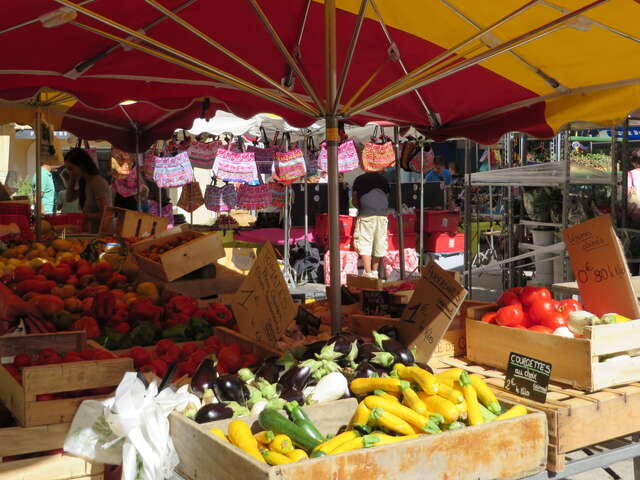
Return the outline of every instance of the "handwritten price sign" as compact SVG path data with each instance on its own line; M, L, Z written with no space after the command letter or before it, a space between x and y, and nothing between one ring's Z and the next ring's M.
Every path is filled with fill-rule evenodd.
M585 309L600 316L606 313L614 312L633 318L640 318L640 312L623 251L612 224L609 216L601 216L567 229L563 233L565 243L577 282Z

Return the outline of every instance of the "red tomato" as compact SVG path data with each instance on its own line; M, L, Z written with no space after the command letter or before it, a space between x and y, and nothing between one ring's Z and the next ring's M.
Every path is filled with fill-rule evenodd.
M527 329L530 331L542 333L551 334L553 333L553 330L545 326L541 325L535 325Z
M517 304L521 304L521 302L519 298L516 294L511 291L505 291L499 298L497 302L499 306L505 306Z
M524 315L521 304L514 304L516 305L511 305L500 308L497 313L496 322L498 325L512 327L521 324L524 318Z
M517 295L520 296L521 292L522 294L523 287L514 287L509 290L511 292L512 292Z
M529 313L528 312L524 312L523 320L521 324L522 327L527 328L528 328L534 325L534 323L531 319L531 317Z
M495 324L496 320L497 312L490 312L486 313L482 316L481 321L485 323Z
M574 299L567 299L560 302L560 310L563 312L570 312L579 311L583 310L583 307L581 303Z
M541 322L541 325L547 327L553 331L558 328L567 325L567 319L565 314L561 312L553 312L545 317Z
M549 315L556 312L555 306L554 306L552 301L548 300L539 300L530 305L527 311L529 315L532 322L536 324L542 324L544 319Z
M551 294L549 290L543 287L529 286L524 287L520 295L520 298L524 306L529 306L539 300L552 300Z
M559 311L561 304L561 302L555 299L550 301L554 304L554 309L557 311Z

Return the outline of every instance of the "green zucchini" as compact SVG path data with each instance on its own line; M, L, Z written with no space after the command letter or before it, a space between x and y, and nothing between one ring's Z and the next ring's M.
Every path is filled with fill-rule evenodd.
M273 409L267 408L260 413L259 418L260 425L266 430L270 430L278 434L284 434L288 436L295 445L309 452L322 443L308 434L306 430L292 422L277 411Z
M498 417L487 408L481 404L479 402L480 411L484 421L484 423L489 423L493 421Z
M321 442L326 441L325 437L321 434L298 403L296 401L287 403L284 407L288 414L291 421L292 421L299 427L306 431L309 436Z

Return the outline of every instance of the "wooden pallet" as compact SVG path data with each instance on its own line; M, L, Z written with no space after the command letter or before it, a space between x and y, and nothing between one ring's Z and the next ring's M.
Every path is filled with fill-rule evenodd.
M134 370L132 360L127 358L108 359L26 367L22 371L22 383L18 383L5 368L0 366L0 401L9 409L20 425L27 427L71 422L80 403L87 399L103 399L105 395L96 395L41 401L36 400L37 395L87 390L117 386L125 372ZM44 348L54 348L60 352L77 351L87 348L86 333L82 331L39 334L11 337L0 337L0 357L11 356L21 353L34 353Z
M104 476L104 465L90 462L85 460L64 454L49 455L0 463L0 480L103 480Z
M564 471L567 453L633 433L640 432L640 383L633 383L589 393L550 383L546 404L524 399L506 391L504 387L504 372L475 364L464 358L438 358L431 361L431 366L438 369L457 367L484 376L499 397L540 410L547 415L549 434L548 470L555 472Z

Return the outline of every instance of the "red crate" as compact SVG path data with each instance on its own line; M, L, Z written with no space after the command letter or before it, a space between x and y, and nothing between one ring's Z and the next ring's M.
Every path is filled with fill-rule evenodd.
M424 232L457 232L460 221L460 210L424 210Z
M354 249L353 244L353 236L340 236L340 250L348 251ZM315 234L314 237L315 241L318 245L324 249L329 249L330 245L329 244L329 239L328 235L319 235Z
M314 232L317 237L324 236L328 236L329 232L329 215L326 213L322 214L316 214L315 219L315 228ZM355 218L348 215L339 215L340 235L346 237L352 237L355 227Z
M464 233L460 232L455 233L447 232L433 232L426 235L424 241L424 249L427 251L437 253L456 253L464 251Z
M0 225L8 225L14 222L20 229L20 237L24 240L33 240L33 233L31 229L30 224L29 217L24 215L14 215L0 214Z
M395 234L390 234L388 237L388 251L399 251L400 247L399 235ZM404 248L416 248L417 237L417 233L404 233Z
M31 206L29 203L15 202L9 201L7 202L0 202L0 215L22 215L27 217L31 217Z
M45 220L49 222L52 226L67 227L76 227L80 231L84 231L85 220L86 218L84 214L80 213L63 213L59 214L53 214L45 215Z
M416 214L403 214L403 231L406 233L414 233L418 231L417 226L417 218ZM387 215L388 221L388 229L389 233L394 234L398 234L398 225L397 216L394 214Z

